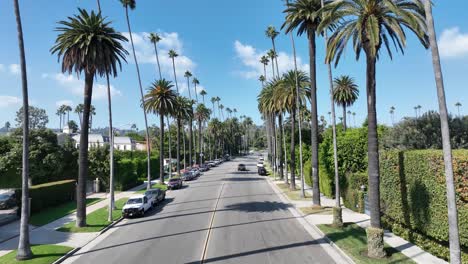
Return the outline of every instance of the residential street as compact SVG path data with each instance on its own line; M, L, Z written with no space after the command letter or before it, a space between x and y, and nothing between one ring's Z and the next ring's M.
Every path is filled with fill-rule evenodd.
M64 263L235 263L252 264L271 263L336 263L338 253L333 254L335 259L328 255L322 246L323 240L314 240L289 210L289 205L282 202L265 178L256 174L256 159L252 158L238 158L233 161L226 162L202 175L199 179L186 183L183 189L169 192L165 202L142 218L126 219L67 259ZM237 166L240 162L247 165L248 172L237 172Z

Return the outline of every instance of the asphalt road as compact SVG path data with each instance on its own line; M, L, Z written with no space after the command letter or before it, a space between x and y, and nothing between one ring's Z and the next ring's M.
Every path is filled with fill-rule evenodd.
M183 189L169 192L165 202L142 218L124 220L102 236L75 254L66 262L83 263L232 263L252 264L273 263L336 263L321 246L319 240L314 240L288 209L289 205L282 202L265 178L256 174L256 160L252 158L238 158L233 161L227 162L205 173L199 179L186 183ZM237 172L237 166L240 162L247 165L248 172Z

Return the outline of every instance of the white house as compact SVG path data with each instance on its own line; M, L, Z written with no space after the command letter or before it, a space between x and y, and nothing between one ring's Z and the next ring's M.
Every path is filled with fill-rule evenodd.
M129 137L114 137L114 149L124 151L132 151L136 150L136 144L134 140ZM88 141L88 148L101 147L102 147L109 144L110 143L109 138L108 136L104 136L100 134L89 134ZM75 142L75 145L78 149L80 140L80 135L78 134L72 137Z
M136 149L136 142L132 139L130 137L126 137L124 136L122 137L114 137L114 148L118 150L125 151L132 151Z

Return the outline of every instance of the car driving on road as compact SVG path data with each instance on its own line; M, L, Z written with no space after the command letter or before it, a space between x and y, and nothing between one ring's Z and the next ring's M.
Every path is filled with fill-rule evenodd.
M124 206L122 210L122 214L125 219L125 217L140 216L144 216L144 215L147 211L151 209L152 205L149 201L147 196L143 194L141 195L136 195L129 198L129 199Z

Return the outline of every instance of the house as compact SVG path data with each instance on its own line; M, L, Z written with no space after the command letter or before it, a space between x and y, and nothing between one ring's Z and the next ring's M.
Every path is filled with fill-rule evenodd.
M132 151L136 150L136 142L132 139L129 137L123 136L119 137L114 137L114 148L118 150L125 151Z
M137 149L135 141L129 137L122 136L124 137L114 137L114 149L122 151L133 151ZM89 134L88 141L88 148L101 147L107 145L111 142L110 141L108 136L104 136L100 134ZM80 135L78 134L71 138L75 141L75 145L78 149L80 140Z

